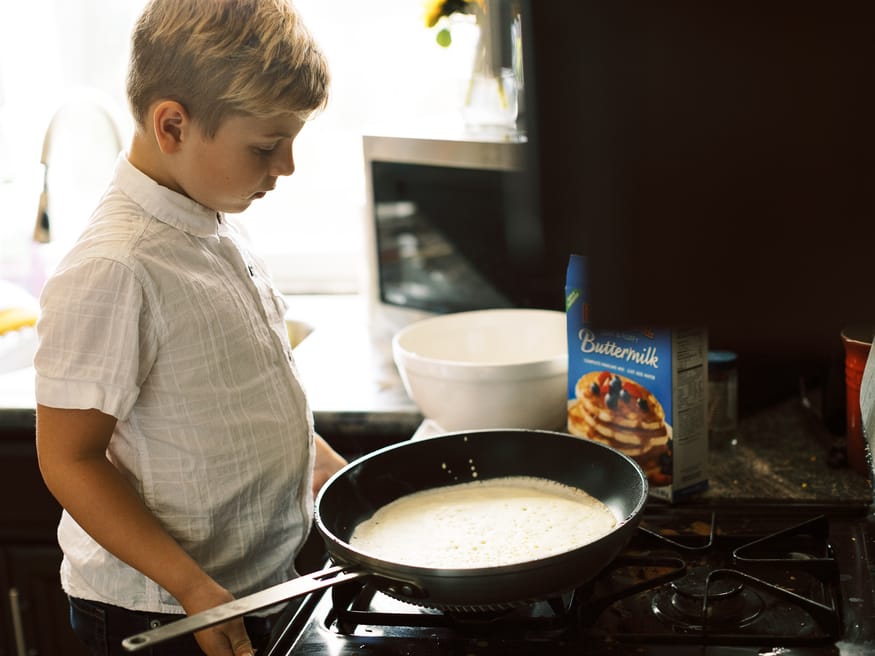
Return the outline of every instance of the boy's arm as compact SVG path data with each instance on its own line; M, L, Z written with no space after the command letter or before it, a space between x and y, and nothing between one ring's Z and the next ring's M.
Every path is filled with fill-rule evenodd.
M315 496L321 488L328 480L331 476L346 465L347 461L330 446L318 433L315 437L315 462L314 466L312 490Z
M233 596L207 575L167 532L140 499L136 492L106 457L106 450L116 422L115 418L96 410L60 409L37 405L37 448L40 470L51 493L84 530L102 546L121 560L155 581L176 598L189 615L231 600ZM211 656L252 653L240 619L199 633L196 637L202 649ZM245 640L245 645L235 651L230 647Z

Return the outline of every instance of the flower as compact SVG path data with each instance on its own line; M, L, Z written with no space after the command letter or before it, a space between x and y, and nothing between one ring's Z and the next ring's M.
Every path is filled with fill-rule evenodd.
M434 27L442 17L448 17L455 13L471 14L475 13L478 9L482 10L483 6L483 0L427 0L426 5L425 18L426 26L430 28Z
M431 28L437 26L441 19L457 13L462 14L476 14L482 12L484 7L484 0L426 0L425 7L425 26ZM437 32L436 39L439 45L446 47L450 45L452 39L448 26L444 26Z

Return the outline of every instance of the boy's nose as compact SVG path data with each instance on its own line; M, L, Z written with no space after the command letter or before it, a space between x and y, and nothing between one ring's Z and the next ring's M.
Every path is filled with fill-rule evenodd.
M272 168L271 173L275 176L289 176L294 172L295 168L293 152L291 145L287 148L277 148L272 164Z

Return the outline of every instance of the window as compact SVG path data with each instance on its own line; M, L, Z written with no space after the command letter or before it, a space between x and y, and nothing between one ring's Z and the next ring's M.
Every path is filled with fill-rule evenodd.
M280 181L276 190L246 211L246 224L259 252L266 259L280 287L287 292L357 292L363 284L366 260L363 251L365 189L360 135L372 131L429 129L457 121L456 108L460 105L476 36L474 28L459 18L450 48L441 48L423 24L423 0L298 0L296 4L330 60L333 80L329 107L301 132L296 144L296 174ZM114 158L104 157L97 145L101 128L77 117L69 118L74 127L52 144L52 159L67 138L72 153L51 165L53 243L36 248L30 243L43 176L40 161L43 136L55 111L83 88L96 90L120 115L125 146L131 129L123 90L130 30L145 0L94 0L72 3L67 0L31 0L0 5L0 205L3 209L0 233L0 277L26 281L31 288L38 285L44 271L34 272L34 266L50 268L77 233L104 186Z

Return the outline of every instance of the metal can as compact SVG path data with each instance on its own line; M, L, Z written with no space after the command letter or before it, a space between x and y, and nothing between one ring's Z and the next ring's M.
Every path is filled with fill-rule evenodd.
M729 438L735 441L738 424L738 394L737 357L734 352L721 350L708 351L708 420L709 434L715 438Z

